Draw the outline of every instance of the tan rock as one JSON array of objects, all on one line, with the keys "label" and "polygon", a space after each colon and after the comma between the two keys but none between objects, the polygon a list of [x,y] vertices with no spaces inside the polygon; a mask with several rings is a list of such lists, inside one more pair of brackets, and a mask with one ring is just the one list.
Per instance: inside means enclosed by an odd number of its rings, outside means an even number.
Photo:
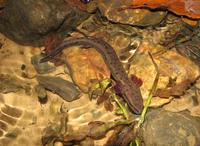
[{"label": "tan rock", "polygon": [[[160,76],[158,82],[157,89],[166,89],[170,79],[174,79],[175,80],[175,84],[181,83],[187,80],[194,82],[196,79],[200,74],[198,66],[188,59],[180,55],[175,51],[167,51],[167,52],[158,56],[155,56],[154,59],[158,66]],[[141,44],[139,53],[136,56],[130,68],[129,74],[134,74],[143,80],[143,84],[141,88],[142,94],[145,100],[148,96],[150,90],[151,90],[156,74],[155,66],[154,66],[150,57],[147,52],[151,52],[151,51],[155,52],[156,49],[159,50],[159,48],[154,48],[148,43],[146,42]],[[152,101],[152,105],[160,106],[160,105],[168,103],[171,99],[171,98],[163,100],[164,99],[157,98],[157,100],[153,99]]]},{"label": "tan rock", "polygon": [[110,76],[110,72],[103,60],[100,54],[99,54],[94,50],[96,49],[83,49],[76,47],[72,47],[72,49],[67,49],[63,51],[65,55],[65,58],[70,68],[70,71],[72,75],[72,77],[74,81],[79,87],[83,92],[88,92],[89,88],[91,85],[91,80],[93,80],[105,78],[109,78]]}]

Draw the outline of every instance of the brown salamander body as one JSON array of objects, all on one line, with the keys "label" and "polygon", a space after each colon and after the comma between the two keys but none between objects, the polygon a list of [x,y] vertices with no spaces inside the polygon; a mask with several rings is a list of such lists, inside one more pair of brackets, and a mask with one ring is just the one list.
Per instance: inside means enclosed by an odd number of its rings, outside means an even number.
[{"label": "brown salamander body", "polygon": [[95,48],[102,56],[105,62],[109,68],[113,77],[116,81],[118,83],[121,85],[121,93],[123,97],[128,104],[130,108],[134,113],[139,114],[140,114],[143,108],[143,101],[141,93],[139,88],[130,80],[117,55],[114,50],[108,43],[101,39],[89,37],[84,37],[86,38],[74,38],[67,40],[62,43],[57,47],[49,54],[43,58],[42,57],[41,62],[45,62],[52,59],[57,55],[64,49],[73,46],[82,46]]}]

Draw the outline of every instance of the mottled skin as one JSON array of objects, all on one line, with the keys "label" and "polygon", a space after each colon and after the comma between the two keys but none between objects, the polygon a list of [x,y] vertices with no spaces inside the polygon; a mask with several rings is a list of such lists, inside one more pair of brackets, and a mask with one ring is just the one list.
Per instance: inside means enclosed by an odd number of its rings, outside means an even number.
[{"label": "mottled skin", "polygon": [[143,108],[143,101],[142,96],[140,90],[129,78],[118,57],[113,48],[106,42],[101,39],[89,37],[85,38],[73,38],[63,42],[57,47],[49,54],[42,59],[41,58],[41,62],[44,62],[52,59],[57,55],[64,49],[73,46],[82,46],[94,48],[101,54],[105,62],[109,68],[115,81],[121,85],[121,93],[123,97],[128,104],[130,108],[134,113],[139,114],[140,114]]}]

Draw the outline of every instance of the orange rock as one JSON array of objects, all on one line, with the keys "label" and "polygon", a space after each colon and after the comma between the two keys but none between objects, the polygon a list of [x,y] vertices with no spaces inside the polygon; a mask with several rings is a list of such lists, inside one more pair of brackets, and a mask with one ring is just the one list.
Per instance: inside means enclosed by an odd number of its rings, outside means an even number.
[{"label": "orange rock", "polygon": [[84,4],[79,0],[66,0],[66,2],[68,2],[71,6],[76,7],[83,11],[86,11],[87,10],[87,6]]},{"label": "orange rock", "polygon": [[103,59],[99,53],[94,49],[81,49],[77,47],[73,47],[73,49],[67,49],[62,52],[66,55],[66,60],[70,67],[70,70],[72,74],[72,77],[74,81],[79,87],[83,92],[88,92],[89,88],[90,87],[92,83],[91,81],[96,79],[109,78],[110,76],[110,72],[107,66],[104,62]]},{"label": "orange rock", "polygon": [[192,18],[196,19],[200,18],[200,0],[133,0],[132,5],[129,6],[121,9],[121,10],[125,9],[138,8],[147,8],[156,9],[154,8],[166,9],[178,15],[186,16]]},{"label": "orange rock", "polygon": [[[170,95],[180,94],[184,94],[190,83],[194,83],[197,78],[200,74],[200,72],[198,66],[194,64],[191,60],[182,56],[175,51],[171,50],[169,50],[163,54],[157,55],[158,56],[153,56],[155,61],[158,66],[160,76],[158,82],[157,89],[170,89],[169,85],[170,86],[173,87],[174,91],[169,94],[168,95],[169,91],[161,94],[166,94],[167,93],[169,98],[168,99],[164,99],[156,97],[157,98],[154,97],[152,101],[150,106],[157,107],[168,103],[172,100],[172,96]],[[141,86],[141,90],[144,100],[148,97],[149,91],[151,90],[157,71],[156,73],[155,67],[152,62],[147,52],[148,51],[152,53],[160,50],[160,48],[152,45],[151,43],[145,42],[140,45],[139,51],[137,55],[135,56],[133,64],[131,64],[129,72],[129,74],[135,74],[135,75],[143,80],[143,85]],[[175,85],[170,85],[171,79],[174,80],[173,83]]]},{"label": "orange rock", "polygon": [[8,0],[0,0],[0,7],[3,7],[7,1]]},{"label": "orange rock", "polygon": [[198,23],[198,21],[196,20],[194,20],[186,18],[182,18],[182,21],[193,27],[197,27]]}]

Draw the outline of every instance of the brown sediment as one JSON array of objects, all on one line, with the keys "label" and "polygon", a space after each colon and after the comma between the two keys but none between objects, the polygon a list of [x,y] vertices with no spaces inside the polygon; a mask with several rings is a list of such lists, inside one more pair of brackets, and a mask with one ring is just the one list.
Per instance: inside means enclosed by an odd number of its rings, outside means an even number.
[{"label": "brown sediment", "polygon": [[1,121],[0,122],[0,129],[6,131],[8,129],[8,125],[5,123]]},{"label": "brown sediment", "polygon": [[1,111],[6,114],[10,116],[18,118],[22,115],[22,111],[19,109],[15,107],[12,107],[8,105],[3,105],[5,106],[1,108]]},{"label": "brown sediment", "polygon": [[15,125],[17,121],[17,120],[13,118],[2,113],[0,113],[0,119],[5,122],[11,125]]}]

